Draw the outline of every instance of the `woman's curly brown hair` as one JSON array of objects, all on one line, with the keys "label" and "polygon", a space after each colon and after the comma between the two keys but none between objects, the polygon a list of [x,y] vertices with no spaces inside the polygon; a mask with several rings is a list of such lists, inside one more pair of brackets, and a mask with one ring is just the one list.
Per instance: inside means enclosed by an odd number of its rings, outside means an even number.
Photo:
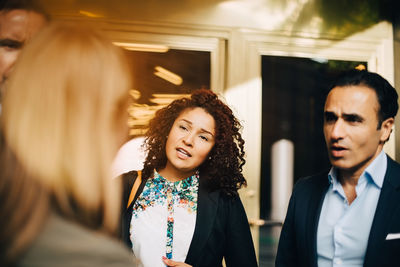
[{"label": "woman's curly brown hair", "polygon": [[215,143],[207,158],[199,167],[200,174],[203,179],[207,179],[208,186],[212,189],[220,189],[228,195],[237,195],[237,190],[246,185],[246,181],[242,174],[242,168],[245,163],[244,154],[244,141],[239,131],[242,127],[230,108],[219,99],[211,90],[201,89],[193,92],[190,98],[182,98],[174,101],[166,107],[157,111],[154,118],[150,121],[148,130],[146,134],[146,144],[147,156],[144,164],[143,175],[145,179],[152,176],[154,169],[159,170],[164,168],[167,162],[166,151],[166,145],[167,137],[176,119],[184,110],[199,107],[203,109],[213,117],[215,121],[216,129]]}]

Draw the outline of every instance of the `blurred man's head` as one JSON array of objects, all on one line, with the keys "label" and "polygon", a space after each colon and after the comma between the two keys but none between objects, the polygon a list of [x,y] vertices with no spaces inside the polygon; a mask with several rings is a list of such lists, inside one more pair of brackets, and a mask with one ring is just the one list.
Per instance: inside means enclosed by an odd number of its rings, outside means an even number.
[{"label": "blurred man's head", "polygon": [[49,19],[48,15],[36,4],[32,1],[26,0],[7,0],[0,5],[0,94],[4,89],[4,85],[7,79],[8,78],[20,51],[26,42],[34,36],[46,23]]}]

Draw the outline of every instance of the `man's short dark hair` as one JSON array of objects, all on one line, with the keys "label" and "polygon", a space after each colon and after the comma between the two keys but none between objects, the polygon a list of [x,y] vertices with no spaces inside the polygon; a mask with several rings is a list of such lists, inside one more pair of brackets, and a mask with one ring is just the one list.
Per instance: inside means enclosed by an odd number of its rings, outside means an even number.
[{"label": "man's short dark hair", "polygon": [[37,2],[39,1],[31,0],[2,0],[0,3],[0,12],[2,11],[7,12],[13,10],[20,9],[35,12],[42,15],[46,20],[50,20],[50,16],[48,12]]},{"label": "man's short dark hair", "polygon": [[378,128],[379,130],[383,121],[389,118],[393,118],[396,116],[398,109],[398,95],[395,89],[388,81],[378,74],[364,70],[358,70],[354,69],[349,71],[343,72],[333,83],[330,88],[331,91],[334,87],[355,86],[360,85],[365,86],[374,90],[377,96],[378,101],[379,105],[378,116]]}]

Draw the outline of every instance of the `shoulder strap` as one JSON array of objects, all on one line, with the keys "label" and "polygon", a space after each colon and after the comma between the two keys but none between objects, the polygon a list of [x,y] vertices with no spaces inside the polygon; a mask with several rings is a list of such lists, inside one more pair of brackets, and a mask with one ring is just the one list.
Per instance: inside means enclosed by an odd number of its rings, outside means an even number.
[{"label": "shoulder strap", "polygon": [[138,189],[142,181],[142,173],[141,171],[137,171],[137,178],[136,178],[131,190],[128,200],[128,202],[126,208],[129,208],[130,205],[134,199],[136,195]]}]

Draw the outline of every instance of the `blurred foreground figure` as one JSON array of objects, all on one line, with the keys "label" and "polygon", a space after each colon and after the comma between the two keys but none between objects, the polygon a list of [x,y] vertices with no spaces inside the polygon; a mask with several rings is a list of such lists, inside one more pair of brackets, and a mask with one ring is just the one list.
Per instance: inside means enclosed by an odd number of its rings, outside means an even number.
[{"label": "blurred foreground figure", "polygon": [[345,266],[363,266],[367,267],[400,266],[399,252],[400,251],[400,165],[384,153],[383,147],[390,135],[398,109],[398,96],[395,89],[380,75],[366,71],[353,70],[343,74],[333,85],[326,99],[324,111],[324,132],[328,153],[332,168],[328,171],[299,180],[293,191],[282,230],[277,253],[276,266],[310,267]]},{"label": "blurred foreground figure", "polygon": [[49,18],[48,14],[34,1],[30,0],[3,0],[0,6],[0,100],[3,93],[5,83],[11,72],[17,58],[24,44],[32,38],[47,22]]},{"label": "blurred foreground figure", "polygon": [[97,33],[79,25],[55,23],[42,30],[23,50],[10,78],[3,104],[2,124],[6,147],[1,155],[0,168],[0,210],[1,220],[0,224],[1,266],[12,264],[16,266],[135,266],[134,259],[124,246],[111,238],[118,226],[120,209],[120,185],[110,179],[112,159],[127,135],[126,112],[130,83],[128,67],[121,51]]}]

